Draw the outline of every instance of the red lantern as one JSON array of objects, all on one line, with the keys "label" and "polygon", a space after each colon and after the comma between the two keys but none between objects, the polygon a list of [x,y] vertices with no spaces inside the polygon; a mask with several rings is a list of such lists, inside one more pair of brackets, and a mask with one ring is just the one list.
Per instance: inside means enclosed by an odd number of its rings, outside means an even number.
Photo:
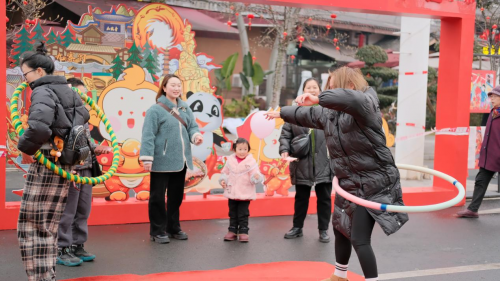
[{"label": "red lantern", "polygon": [[481,9],[480,7],[481,12],[485,11],[484,10],[483,6]]},{"label": "red lantern", "polygon": [[326,35],[330,34],[329,33],[330,28],[331,30],[331,25],[329,24],[326,25],[327,31]]},{"label": "red lantern", "polygon": [[309,25],[311,25],[312,19],[310,16],[308,19]]},{"label": "red lantern", "polygon": [[25,24],[29,26],[29,24],[32,22],[28,19],[26,19],[25,22]]},{"label": "red lantern", "polygon": [[490,19],[489,15],[487,18],[486,16],[486,20],[490,20]]},{"label": "red lantern", "polygon": [[230,21],[227,21],[228,29],[229,30],[230,29],[232,25],[232,21],[228,20]]},{"label": "red lantern", "polygon": [[335,18],[336,20],[337,15],[335,14],[331,14],[330,16],[332,20],[332,26]]},{"label": "red lantern", "polygon": [[285,41],[288,34],[286,31],[284,32],[283,33],[283,40]]},{"label": "red lantern", "polygon": [[23,4],[26,5],[29,3],[27,1],[23,1]]},{"label": "red lantern", "polygon": [[333,40],[335,44],[338,42],[338,38],[334,38]]},{"label": "red lantern", "polygon": [[249,20],[249,30],[251,30],[252,19],[253,19],[256,17],[252,14],[248,14],[247,16]]},{"label": "red lantern", "polygon": [[239,13],[235,13],[236,16],[239,16]]},{"label": "red lantern", "polygon": [[230,8],[232,10],[234,10],[234,6],[231,5]]},{"label": "red lantern", "polygon": [[340,49],[339,45],[338,47],[337,45],[336,50],[339,51]]},{"label": "red lantern", "polygon": [[36,25],[37,21],[36,20],[32,20],[31,22],[30,20],[30,24],[35,25]]},{"label": "red lantern", "polygon": [[253,55],[252,59],[255,63],[255,60],[258,59],[254,56]]},{"label": "red lantern", "polygon": [[299,36],[298,40],[300,43],[299,44],[299,48],[303,47],[302,46],[303,41],[304,43],[305,38],[303,36]]},{"label": "red lantern", "polygon": [[498,26],[495,24],[492,26],[492,29],[497,29]]},{"label": "red lantern", "polygon": [[291,55],[290,57],[293,64],[295,57],[295,55]]}]

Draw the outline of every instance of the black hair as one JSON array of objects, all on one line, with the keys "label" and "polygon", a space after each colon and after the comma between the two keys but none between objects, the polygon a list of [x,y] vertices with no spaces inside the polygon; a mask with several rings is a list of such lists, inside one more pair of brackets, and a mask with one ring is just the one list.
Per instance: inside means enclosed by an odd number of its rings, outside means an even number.
[{"label": "black hair", "polygon": [[26,65],[31,68],[35,70],[41,67],[48,75],[52,75],[54,71],[55,67],[54,63],[51,58],[46,55],[47,53],[44,42],[40,42],[40,44],[36,48],[36,52],[26,52],[22,54],[21,59],[21,66]]},{"label": "black hair", "polygon": [[249,142],[244,138],[238,138],[233,144],[233,151],[236,151],[236,148],[238,144],[247,144],[248,148],[248,152],[249,151],[251,150]]},{"label": "black hair", "polygon": [[306,86],[308,82],[313,81],[315,81],[317,84],[320,91],[321,93],[321,86],[319,81],[317,81],[319,80],[313,77],[306,79],[304,82],[302,91],[304,91]]},{"label": "black hair", "polygon": [[85,88],[85,85],[80,79],[76,78],[72,77],[74,78],[71,78],[67,79],[67,82],[72,85],[72,87],[84,86]]}]

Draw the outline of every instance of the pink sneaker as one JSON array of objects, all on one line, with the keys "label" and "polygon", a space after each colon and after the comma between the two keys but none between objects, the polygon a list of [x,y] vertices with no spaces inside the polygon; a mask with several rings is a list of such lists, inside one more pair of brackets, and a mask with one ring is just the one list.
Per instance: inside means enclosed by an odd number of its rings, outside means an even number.
[{"label": "pink sneaker", "polygon": [[244,243],[249,242],[249,235],[247,234],[240,234],[239,237],[239,241]]},{"label": "pink sneaker", "polygon": [[232,232],[228,232],[224,237],[224,241],[232,241],[236,240],[237,236],[236,234]]}]

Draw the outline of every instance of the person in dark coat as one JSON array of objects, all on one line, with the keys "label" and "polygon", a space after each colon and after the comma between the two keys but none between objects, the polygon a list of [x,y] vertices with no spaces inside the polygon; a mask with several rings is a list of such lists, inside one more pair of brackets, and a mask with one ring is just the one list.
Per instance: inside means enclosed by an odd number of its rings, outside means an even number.
[{"label": "person in dark coat", "polygon": [[[281,118],[286,122],[306,127],[324,130],[330,156],[334,162],[334,171],[342,188],[355,196],[374,202],[390,205],[403,205],[400,176],[391,153],[387,146],[376,92],[368,86],[360,71],[343,66],[333,73],[333,90],[327,90],[317,97],[308,93],[300,96],[295,100],[299,106],[282,107],[281,112],[267,112],[268,118]],[[371,246],[371,235],[376,221],[387,235],[395,233],[408,221],[408,214],[368,209],[353,203],[340,196],[335,196],[333,220],[335,239],[336,269],[329,280],[336,281],[347,280],[347,267],[351,252],[351,245],[355,248],[366,280],[378,280],[378,274],[375,256]],[[317,104],[321,105],[309,107]]]},{"label": "person in dark coat", "polygon": [[55,162],[55,157],[50,155],[50,140],[57,136],[63,139],[68,135],[72,127],[86,124],[89,119],[89,113],[86,109],[79,95],[70,88],[64,76],[53,76],[55,66],[51,58],[46,55],[46,50],[43,43],[34,52],[23,53],[21,61],[21,68],[24,77],[32,90],[28,119],[29,126],[19,140],[18,148],[22,153],[23,163],[30,164],[23,191],[17,229],[17,233],[23,262],[29,281],[50,280],[55,280],[56,276],[55,269],[57,253],[57,235],[60,218],[65,208],[69,185],[69,181],[50,170],[42,164],[34,160],[33,155],[39,150],[46,158],[67,171],[73,170],[73,165],[61,165],[59,161]]},{"label": "person in dark coat", "polygon": [[495,173],[500,171],[500,91],[500,86],[496,86],[488,95],[493,107],[487,121],[485,134],[480,153],[479,164],[480,169],[476,177],[472,200],[468,208],[457,213],[457,217],[466,218],[479,218],[478,211],[482,202],[490,182]]},{"label": "person in dark coat", "polygon": [[[314,129],[310,129],[287,123],[282,126],[279,152],[284,159],[290,156],[298,158],[298,162],[290,162],[290,169],[291,181],[296,190],[295,197],[293,225],[292,229],[284,235],[286,239],[291,239],[304,236],[302,230],[308,209],[311,190],[313,185],[317,198],[317,211],[319,235],[320,242],[327,243],[330,241],[328,231],[332,208],[331,203],[332,184],[333,174],[331,167],[333,162],[329,157],[324,133],[322,130]],[[300,138],[308,135],[310,153],[306,155],[293,155],[291,147],[291,143],[294,138]],[[316,96],[320,94],[320,86],[318,81],[314,78],[309,78],[304,83],[303,92],[312,94]]]},{"label": "person in dark coat", "polygon": [[[67,266],[74,266],[79,265],[83,262],[88,262],[95,259],[95,255],[86,251],[84,245],[88,237],[88,219],[90,215],[92,202],[92,184],[72,183],[71,182],[65,208],[60,220],[58,232],[58,255],[56,263]],[[89,154],[83,163],[75,166],[73,172],[82,177],[92,177],[92,154]],[[93,153],[97,156],[103,154],[112,152],[112,148],[107,146],[97,145],[92,141],[88,124],[85,124],[85,130],[89,144]],[[77,88],[83,93],[87,93],[84,83],[80,79],[74,78],[67,79],[68,86]]]}]

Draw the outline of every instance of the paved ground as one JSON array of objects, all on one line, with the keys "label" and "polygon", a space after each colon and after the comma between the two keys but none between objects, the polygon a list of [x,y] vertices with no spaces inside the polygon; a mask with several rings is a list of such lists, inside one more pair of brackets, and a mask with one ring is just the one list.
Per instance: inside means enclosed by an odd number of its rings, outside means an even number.
[{"label": "paved ground", "polygon": [[[149,224],[141,224],[114,226],[98,226],[90,227],[90,238],[86,247],[98,256],[96,260],[75,268],[57,266],[58,279],[62,279],[88,276],[121,274],[125,273],[144,274],[163,272],[220,269],[229,268],[244,264],[283,261],[325,261],[331,263],[335,262],[334,243],[324,244],[317,241],[316,216],[310,215],[306,222],[305,236],[295,240],[284,240],[283,235],[291,226],[291,217],[250,218],[250,243],[225,242],[221,239],[225,233],[228,220],[214,220],[183,222],[182,227],[190,236],[188,241],[174,241],[167,245],[161,245],[150,242],[148,234]],[[500,273],[500,244],[498,240],[498,227],[500,223],[500,200],[487,200],[481,210],[496,210],[493,214],[485,215],[476,220],[458,219],[451,216],[459,209],[455,208],[438,212],[421,214],[412,214],[408,223],[395,235],[388,237],[376,226],[373,241],[382,280],[431,280],[448,281],[497,280]],[[0,231],[0,280],[25,280],[15,231]],[[350,270],[358,274],[362,274],[357,258],[354,253],[350,263]]]}]

